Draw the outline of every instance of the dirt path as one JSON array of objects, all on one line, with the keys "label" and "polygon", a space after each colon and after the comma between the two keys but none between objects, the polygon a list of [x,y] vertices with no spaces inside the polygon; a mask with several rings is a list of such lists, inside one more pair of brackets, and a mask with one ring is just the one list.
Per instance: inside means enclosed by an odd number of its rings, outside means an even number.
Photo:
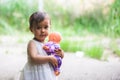
[{"label": "dirt path", "polygon": [[63,61],[62,72],[60,76],[60,79],[63,80],[120,80],[120,62],[112,61],[114,62],[104,62],[93,59],[82,57],[77,57],[74,55],[70,54],[66,54],[64,59]]},{"label": "dirt path", "polygon": [[[65,58],[63,60],[63,64],[61,69],[61,73],[59,77],[60,80],[120,80],[120,62],[104,62],[88,58],[84,57],[77,57],[76,55],[65,53]],[[18,80],[18,75],[20,71],[24,65],[26,61],[26,55],[20,54],[15,55],[17,54],[13,55],[7,54],[6,55],[0,54],[0,65],[1,63],[0,70],[0,80]]]}]

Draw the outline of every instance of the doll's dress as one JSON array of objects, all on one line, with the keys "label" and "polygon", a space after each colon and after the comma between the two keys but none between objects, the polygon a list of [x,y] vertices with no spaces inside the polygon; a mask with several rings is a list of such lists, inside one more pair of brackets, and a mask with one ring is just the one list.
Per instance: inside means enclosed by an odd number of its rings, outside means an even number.
[{"label": "doll's dress", "polygon": [[[56,80],[56,75],[55,77],[54,71],[51,64],[47,63],[43,64],[31,64],[29,61],[30,58],[28,56],[28,61],[25,65],[21,74],[20,79],[21,80]],[[43,56],[48,56],[46,52],[43,50],[43,46],[44,44],[39,42],[35,40],[32,40],[35,42],[37,50],[38,50],[38,54],[39,54]]]}]

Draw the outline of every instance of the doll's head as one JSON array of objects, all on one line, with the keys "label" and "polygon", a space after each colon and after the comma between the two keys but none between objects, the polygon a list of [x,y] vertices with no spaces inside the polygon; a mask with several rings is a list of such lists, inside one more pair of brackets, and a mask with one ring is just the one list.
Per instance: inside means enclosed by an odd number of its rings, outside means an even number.
[{"label": "doll's head", "polygon": [[55,42],[53,43],[58,43],[59,44],[62,38],[60,33],[56,32],[53,32],[49,34],[48,39],[50,41]]}]

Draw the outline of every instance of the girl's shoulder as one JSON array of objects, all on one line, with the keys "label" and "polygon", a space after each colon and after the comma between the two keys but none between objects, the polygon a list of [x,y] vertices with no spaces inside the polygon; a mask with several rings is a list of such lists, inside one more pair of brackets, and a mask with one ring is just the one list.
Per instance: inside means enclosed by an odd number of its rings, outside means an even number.
[{"label": "girl's shoulder", "polygon": [[27,47],[28,45],[28,47],[35,46],[35,42],[32,40],[31,39],[28,43]]},{"label": "girl's shoulder", "polygon": [[34,44],[39,43],[39,42],[33,39],[34,40],[31,40],[27,43],[30,44]]},{"label": "girl's shoulder", "polygon": [[28,43],[28,47],[29,46],[33,45],[32,46],[42,45],[44,44],[40,42],[33,39],[32,41],[31,39]]},{"label": "girl's shoulder", "polygon": [[31,44],[35,44],[34,40],[30,40],[28,43],[28,45]]}]

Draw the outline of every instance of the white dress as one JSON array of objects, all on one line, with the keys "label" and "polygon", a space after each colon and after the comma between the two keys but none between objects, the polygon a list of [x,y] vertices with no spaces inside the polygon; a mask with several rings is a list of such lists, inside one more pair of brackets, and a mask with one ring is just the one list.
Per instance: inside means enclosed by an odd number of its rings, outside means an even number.
[{"label": "white dress", "polygon": [[[24,67],[20,77],[20,80],[56,80],[56,76],[55,76],[53,68],[49,63],[41,64],[36,64],[38,65],[34,64],[31,64],[29,61],[28,59],[28,61]],[[43,43],[41,43],[35,40],[32,40],[35,42],[38,52],[38,54],[45,56],[48,54],[43,50],[42,45],[43,47]]]}]

